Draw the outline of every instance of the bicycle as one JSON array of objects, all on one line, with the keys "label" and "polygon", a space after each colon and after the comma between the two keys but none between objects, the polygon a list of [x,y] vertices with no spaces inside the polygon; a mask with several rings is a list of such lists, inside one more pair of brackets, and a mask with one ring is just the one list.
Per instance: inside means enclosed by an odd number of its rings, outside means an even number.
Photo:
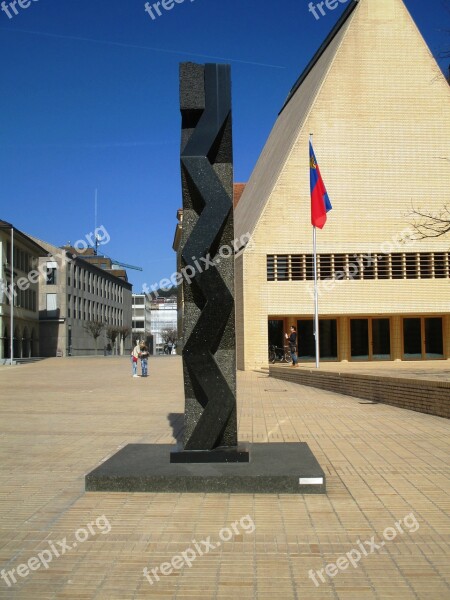
[{"label": "bicycle", "polygon": [[275,345],[269,345],[268,359],[270,363],[274,364],[276,362],[287,363],[292,362],[291,355],[288,345],[283,348],[278,347]]}]

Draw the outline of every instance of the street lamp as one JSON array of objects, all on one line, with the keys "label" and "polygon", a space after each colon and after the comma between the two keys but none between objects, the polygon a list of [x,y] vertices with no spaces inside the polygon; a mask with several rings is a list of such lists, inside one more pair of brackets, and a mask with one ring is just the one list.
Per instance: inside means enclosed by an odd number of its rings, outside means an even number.
[{"label": "street lamp", "polygon": [[70,323],[68,326],[68,350],[67,352],[68,356],[71,356],[72,338],[72,329]]}]

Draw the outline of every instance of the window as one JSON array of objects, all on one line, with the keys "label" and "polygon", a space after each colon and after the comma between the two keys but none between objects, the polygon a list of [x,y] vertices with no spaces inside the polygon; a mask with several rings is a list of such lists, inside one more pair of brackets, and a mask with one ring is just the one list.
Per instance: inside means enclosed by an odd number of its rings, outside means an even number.
[{"label": "window", "polygon": [[277,281],[285,281],[289,280],[288,265],[288,258],[287,254],[282,256],[278,256],[277,259]]},{"label": "window", "polygon": [[419,257],[420,267],[420,275],[421,279],[428,279],[433,277],[433,270],[432,255],[427,253],[420,253]]},{"label": "window", "polygon": [[351,356],[353,360],[368,360],[369,356],[369,323],[368,319],[351,319],[350,323],[351,327]]},{"label": "window", "polygon": [[272,255],[268,255],[267,258],[267,280],[270,281],[275,281],[275,257]]},{"label": "window", "polygon": [[343,280],[347,278],[346,269],[346,254],[335,254],[334,257],[334,278]]},{"label": "window", "polygon": [[447,259],[446,253],[434,253],[434,270],[435,278],[448,278],[448,263],[446,266],[446,257]]},{"label": "window", "polygon": [[[319,336],[320,358],[326,360],[337,360],[338,353],[337,334],[337,319],[320,319],[319,324]],[[307,320],[297,320],[298,340],[298,356],[301,361],[311,361],[315,360],[315,349],[314,322],[311,318]]]},{"label": "window", "polygon": [[71,318],[71,303],[72,299],[70,294],[69,293],[67,300],[67,317],[70,318]]},{"label": "window", "polygon": [[368,254],[362,254],[362,273],[363,277],[362,278],[366,280],[375,279],[376,255]]},{"label": "window", "polygon": [[57,315],[57,294],[52,293],[50,294],[46,294],[46,305],[47,317],[49,318],[56,317]]},{"label": "window", "polygon": [[416,254],[409,253],[405,254],[405,258],[406,276],[407,279],[418,279],[418,258]]},{"label": "window", "polygon": [[[351,255],[341,254],[321,254],[317,256],[318,268],[318,280],[340,279],[363,280],[412,279],[450,279],[450,252],[422,253],[398,253],[389,254],[355,253]],[[304,254],[302,255],[267,255],[267,281],[314,281],[314,259],[312,254]]]},{"label": "window", "polygon": [[268,324],[268,335],[269,345],[274,345],[278,348],[283,348],[285,344],[284,331],[284,324],[283,320],[273,320],[269,319]]},{"label": "window", "polygon": [[403,334],[404,356],[405,359],[422,358],[422,346],[421,323],[421,318],[405,318],[403,321]]},{"label": "window", "polygon": [[332,278],[332,259],[331,255],[319,255],[319,259],[320,279],[323,280]]},{"label": "window", "polygon": [[417,317],[413,318],[403,318],[403,359],[440,359],[444,358],[443,335],[443,320],[439,317]]},{"label": "window", "polygon": [[56,262],[47,262],[47,269],[46,284],[49,285],[54,285],[56,284],[56,280],[57,264]]},{"label": "window", "polygon": [[392,279],[403,279],[403,255],[400,253],[395,253],[391,255],[392,263]]},{"label": "window", "polygon": [[377,276],[379,280],[390,279],[390,255],[386,254],[377,254]]}]

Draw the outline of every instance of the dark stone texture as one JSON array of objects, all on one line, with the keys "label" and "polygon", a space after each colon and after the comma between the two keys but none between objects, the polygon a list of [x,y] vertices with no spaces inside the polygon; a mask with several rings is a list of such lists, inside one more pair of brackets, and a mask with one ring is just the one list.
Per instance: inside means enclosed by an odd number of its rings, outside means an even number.
[{"label": "dark stone texture", "polygon": [[218,448],[211,450],[194,450],[192,451],[179,449],[171,452],[170,459],[170,463],[196,463],[239,462],[249,462],[249,454],[247,446],[240,446],[235,448],[233,447]]},{"label": "dark stone texture", "polygon": [[[183,279],[184,312],[183,319],[183,366],[185,395],[184,450],[206,451],[224,447],[237,448],[234,282],[233,176],[232,151],[231,85],[229,65],[183,63],[180,67],[180,103],[182,116],[181,166],[183,201],[183,228],[181,246],[181,268],[193,275],[190,281]],[[222,251],[223,247],[230,247],[229,254]]]},{"label": "dark stone texture", "polygon": [[[131,492],[199,492],[222,493],[308,493],[321,494],[326,492],[325,475],[306,443],[268,443],[250,445],[251,463],[242,463],[176,464],[170,463],[169,456],[174,447],[170,445],[129,444],[85,477],[86,491]],[[300,479],[321,478],[323,483],[300,483]]]}]

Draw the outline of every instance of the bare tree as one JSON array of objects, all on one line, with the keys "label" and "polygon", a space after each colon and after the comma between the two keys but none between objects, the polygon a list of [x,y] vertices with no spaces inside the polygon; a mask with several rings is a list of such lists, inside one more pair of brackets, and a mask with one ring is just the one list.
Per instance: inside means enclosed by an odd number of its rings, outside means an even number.
[{"label": "bare tree", "polygon": [[106,336],[109,341],[110,339],[110,342],[112,347],[114,349],[116,340],[120,333],[120,328],[117,326],[111,325],[106,328]]},{"label": "bare tree", "polygon": [[126,338],[128,337],[131,332],[131,328],[127,326],[119,326],[118,329],[117,327],[118,331],[119,338],[121,342],[121,353],[124,349],[124,346]]},{"label": "bare tree", "polygon": [[121,326],[117,328],[121,339],[123,342],[127,338],[131,331],[131,328],[126,326]]},{"label": "bare tree", "polygon": [[97,356],[98,348],[98,339],[105,327],[104,323],[98,321],[93,321],[87,322],[84,326],[85,331],[89,333],[93,337],[95,345],[95,353]]},{"label": "bare tree", "polygon": [[[411,210],[407,215],[410,224],[414,230],[414,239],[419,240],[441,237],[450,232],[450,204],[444,204],[442,208],[436,212],[432,212],[428,210],[420,208],[416,208],[412,205]],[[450,161],[449,157],[437,157],[441,160]]]},{"label": "bare tree", "polygon": [[407,217],[411,219],[410,224],[414,230],[414,239],[420,240],[440,237],[450,232],[450,205],[446,204],[440,211],[436,213],[423,209],[417,209],[413,207]]},{"label": "bare tree", "polygon": [[162,330],[161,331],[161,337],[164,343],[167,344],[171,343],[174,344],[177,342],[178,337],[177,330],[172,328],[167,328]]}]

